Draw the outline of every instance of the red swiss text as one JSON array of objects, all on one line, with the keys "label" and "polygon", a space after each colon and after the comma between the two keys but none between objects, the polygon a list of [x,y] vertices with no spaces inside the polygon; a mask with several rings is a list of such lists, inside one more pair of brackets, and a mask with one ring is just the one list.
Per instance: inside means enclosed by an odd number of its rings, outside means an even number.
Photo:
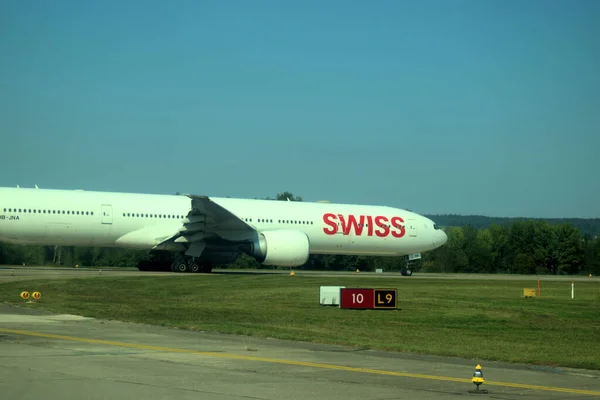
[{"label": "red swiss text", "polygon": [[362,215],[358,216],[352,215],[345,216],[341,214],[327,213],[323,215],[323,222],[328,226],[323,228],[323,232],[328,235],[332,235],[337,234],[339,230],[345,235],[349,235],[352,230],[357,237],[362,235],[384,237],[391,235],[396,238],[402,238],[405,234],[404,220],[400,217],[396,216],[389,218],[385,216],[378,216]]}]

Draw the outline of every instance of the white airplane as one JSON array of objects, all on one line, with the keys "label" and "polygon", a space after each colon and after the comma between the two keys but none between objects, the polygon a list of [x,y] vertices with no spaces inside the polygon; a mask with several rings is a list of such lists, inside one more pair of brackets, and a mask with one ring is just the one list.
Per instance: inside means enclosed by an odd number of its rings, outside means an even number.
[{"label": "white airplane", "polygon": [[[156,255],[156,259],[139,264],[139,269],[187,272],[211,272],[213,264],[228,264],[233,262],[244,252],[265,265],[296,267],[306,263],[310,254],[362,255],[369,256],[419,256],[421,252],[432,250],[446,243],[448,237],[432,220],[409,211],[390,207],[309,202],[299,202],[212,197],[191,195],[167,195],[69,190],[41,189],[37,188],[0,188],[0,241],[13,244],[38,245],[117,247],[146,250]],[[411,271],[405,270],[402,274],[411,275]],[[160,254],[172,256],[161,259]]]}]

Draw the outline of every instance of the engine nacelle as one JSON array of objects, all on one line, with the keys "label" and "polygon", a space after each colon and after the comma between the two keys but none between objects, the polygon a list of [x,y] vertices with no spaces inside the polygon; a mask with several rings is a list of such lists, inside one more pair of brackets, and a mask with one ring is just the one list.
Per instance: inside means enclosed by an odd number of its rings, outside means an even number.
[{"label": "engine nacelle", "polygon": [[307,262],[310,252],[310,243],[306,234],[302,232],[294,230],[271,230],[261,232],[257,241],[253,242],[251,253],[259,262],[265,265],[269,265],[289,267],[301,266]]}]

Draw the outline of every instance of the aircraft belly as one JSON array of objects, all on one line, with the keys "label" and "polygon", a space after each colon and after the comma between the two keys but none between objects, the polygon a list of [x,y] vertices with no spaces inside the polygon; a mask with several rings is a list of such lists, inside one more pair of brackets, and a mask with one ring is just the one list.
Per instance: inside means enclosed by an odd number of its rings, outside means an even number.
[{"label": "aircraft belly", "polygon": [[2,237],[8,241],[16,244],[34,243],[45,238],[43,233],[44,229],[43,223],[41,226],[27,224],[22,220],[3,221]]},{"label": "aircraft belly", "polygon": [[45,234],[44,238],[46,242],[57,245],[62,244],[70,244],[76,240],[76,230],[72,223],[47,223],[46,225]]},{"label": "aircraft belly", "polygon": [[108,233],[109,226],[99,226],[93,223],[54,222],[47,222],[45,228],[45,234],[43,240],[46,244],[55,245],[78,246],[102,246],[107,244],[105,239]]}]

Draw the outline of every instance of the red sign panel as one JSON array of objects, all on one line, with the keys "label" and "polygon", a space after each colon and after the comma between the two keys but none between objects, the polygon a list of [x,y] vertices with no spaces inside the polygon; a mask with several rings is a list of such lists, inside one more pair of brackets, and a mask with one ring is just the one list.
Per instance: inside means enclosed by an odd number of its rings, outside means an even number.
[{"label": "red sign panel", "polygon": [[340,308],[368,309],[374,308],[374,289],[348,288],[341,288],[340,291]]}]

